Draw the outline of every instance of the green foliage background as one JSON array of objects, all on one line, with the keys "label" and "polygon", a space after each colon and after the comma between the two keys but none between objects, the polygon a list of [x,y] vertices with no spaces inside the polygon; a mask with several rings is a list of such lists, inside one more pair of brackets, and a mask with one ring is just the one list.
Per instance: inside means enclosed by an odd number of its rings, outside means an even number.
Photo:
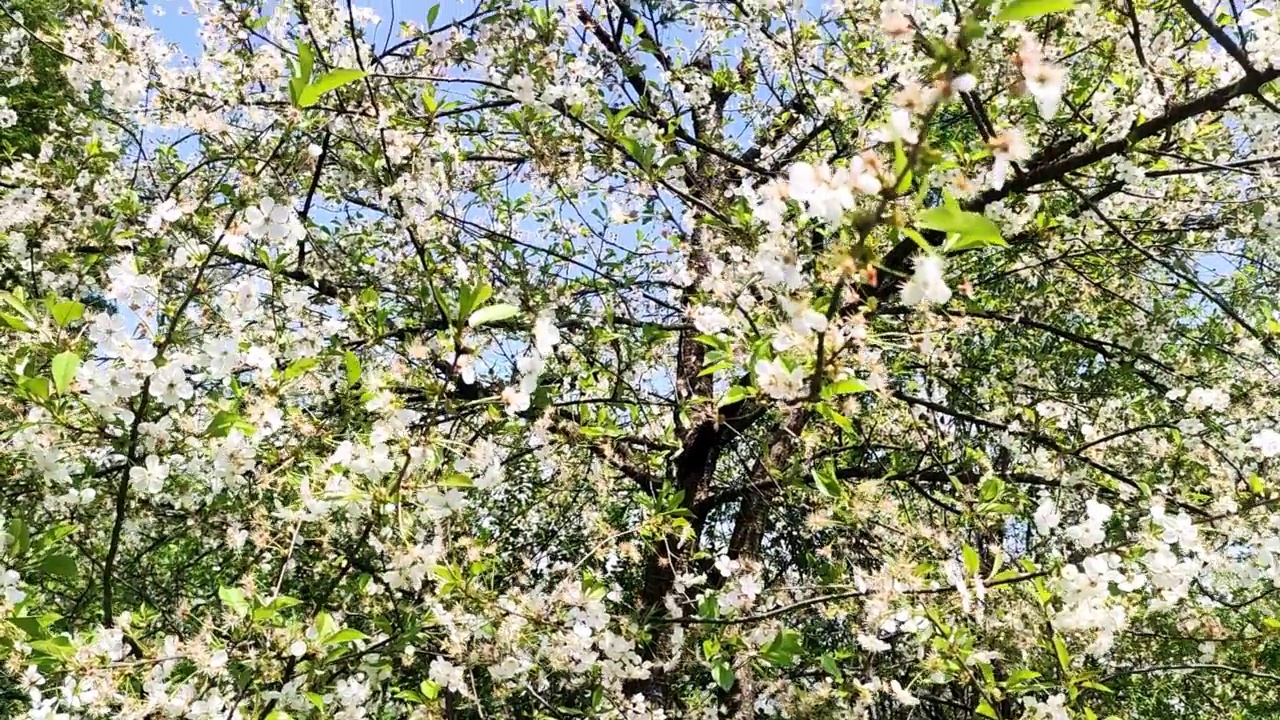
[{"label": "green foliage background", "polygon": [[0,15],[0,31],[7,32],[20,25],[37,37],[28,37],[25,67],[20,70],[0,71],[0,93],[17,113],[19,119],[15,125],[0,129],[0,159],[9,160],[27,154],[35,156],[51,125],[59,123],[65,116],[71,96],[71,89],[63,70],[64,56],[53,44],[38,39],[55,30],[62,17],[78,8],[66,0],[6,0],[4,11]]}]

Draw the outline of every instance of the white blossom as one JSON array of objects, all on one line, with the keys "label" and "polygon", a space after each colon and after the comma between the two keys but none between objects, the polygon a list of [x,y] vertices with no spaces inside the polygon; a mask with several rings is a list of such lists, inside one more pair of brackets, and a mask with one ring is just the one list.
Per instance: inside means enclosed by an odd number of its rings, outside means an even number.
[{"label": "white blossom", "polygon": [[940,256],[929,254],[916,256],[914,274],[902,288],[902,303],[908,306],[913,306],[948,303],[953,293],[944,280],[945,262]]}]

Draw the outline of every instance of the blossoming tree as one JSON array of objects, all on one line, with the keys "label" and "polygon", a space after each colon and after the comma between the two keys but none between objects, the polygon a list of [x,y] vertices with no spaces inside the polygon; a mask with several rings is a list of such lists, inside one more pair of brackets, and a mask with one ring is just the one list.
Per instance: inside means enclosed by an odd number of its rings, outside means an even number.
[{"label": "blossoming tree", "polygon": [[[1269,2],[1006,0],[938,3],[596,0],[362,8],[347,0],[190,0],[201,31],[192,57],[165,41],[142,4],[105,0],[31,23],[17,7],[0,15],[0,122],[14,138],[0,173],[0,716],[27,720],[375,718],[1264,718],[1280,712],[1280,390],[1278,206],[1280,20]],[[39,137],[24,137],[11,93],[50,111]]]}]

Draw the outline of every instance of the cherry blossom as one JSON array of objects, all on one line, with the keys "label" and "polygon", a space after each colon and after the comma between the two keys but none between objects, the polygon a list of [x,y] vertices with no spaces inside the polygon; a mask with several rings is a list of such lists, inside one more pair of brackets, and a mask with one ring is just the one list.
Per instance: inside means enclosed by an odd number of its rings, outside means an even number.
[{"label": "cherry blossom", "polygon": [[947,303],[952,298],[952,291],[944,279],[945,262],[940,256],[928,254],[916,258],[914,272],[910,280],[902,288],[902,302],[908,306],[912,306]]}]

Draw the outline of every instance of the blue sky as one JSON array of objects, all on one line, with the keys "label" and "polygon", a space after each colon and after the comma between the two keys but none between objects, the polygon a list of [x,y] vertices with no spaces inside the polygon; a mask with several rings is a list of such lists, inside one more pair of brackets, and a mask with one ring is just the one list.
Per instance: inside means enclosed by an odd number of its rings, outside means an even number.
[{"label": "blue sky", "polygon": [[[194,57],[199,50],[198,31],[199,25],[188,0],[150,0],[145,11],[149,20],[165,37],[181,46],[183,50]],[[425,24],[427,13],[433,3],[422,0],[360,0],[354,5],[372,8],[382,20],[376,38],[385,39],[389,29],[395,36],[399,29],[391,27],[390,19],[407,20]],[[436,24],[444,23],[453,18],[462,17],[474,7],[474,3],[451,0],[441,0]]]}]

